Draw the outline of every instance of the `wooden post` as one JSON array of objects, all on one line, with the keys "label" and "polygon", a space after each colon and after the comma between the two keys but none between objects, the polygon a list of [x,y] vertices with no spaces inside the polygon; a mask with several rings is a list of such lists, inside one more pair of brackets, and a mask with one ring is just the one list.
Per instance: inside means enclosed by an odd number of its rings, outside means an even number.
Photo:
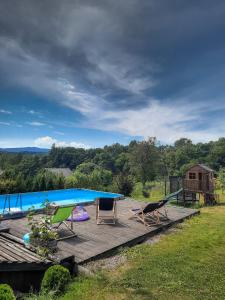
[{"label": "wooden post", "polygon": [[164,179],[164,193],[166,197],[167,191],[167,180],[165,176]]},{"label": "wooden post", "polygon": [[183,190],[183,203],[185,207],[185,190]]}]

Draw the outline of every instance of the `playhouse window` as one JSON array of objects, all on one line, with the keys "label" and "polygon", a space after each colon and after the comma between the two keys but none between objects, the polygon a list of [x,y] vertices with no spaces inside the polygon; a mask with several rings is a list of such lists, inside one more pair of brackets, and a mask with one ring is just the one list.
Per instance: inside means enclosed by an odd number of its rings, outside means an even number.
[{"label": "playhouse window", "polygon": [[189,179],[196,179],[196,173],[189,173]]}]

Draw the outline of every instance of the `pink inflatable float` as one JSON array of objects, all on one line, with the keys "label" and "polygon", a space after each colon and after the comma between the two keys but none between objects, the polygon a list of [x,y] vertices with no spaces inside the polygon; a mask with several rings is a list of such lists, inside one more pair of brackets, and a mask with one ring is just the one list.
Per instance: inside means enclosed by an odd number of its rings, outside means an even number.
[{"label": "pink inflatable float", "polygon": [[86,210],[81,206],[77,206],[73,211],[73,215],[68,218],[68,221],[80,222],[88,220],[90,218]]}]

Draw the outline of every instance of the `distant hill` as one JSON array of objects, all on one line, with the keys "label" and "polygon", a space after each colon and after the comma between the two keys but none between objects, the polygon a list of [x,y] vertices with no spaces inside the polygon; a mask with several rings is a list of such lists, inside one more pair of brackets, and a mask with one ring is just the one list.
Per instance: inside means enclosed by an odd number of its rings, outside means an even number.
[{"label": "distant hill", "polygon": [[19,153],[48,153],[49,151],[49,149],[34,147],[22,147],[20,148],[0,148],[0,152],[4,152]]}]

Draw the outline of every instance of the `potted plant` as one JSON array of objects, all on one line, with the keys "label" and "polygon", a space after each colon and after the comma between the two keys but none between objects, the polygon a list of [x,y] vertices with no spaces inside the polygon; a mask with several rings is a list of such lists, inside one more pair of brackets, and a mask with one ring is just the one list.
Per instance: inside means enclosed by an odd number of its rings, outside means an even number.
[{"label": "potted plant", "polygon": [[35,217],[34,213],[30,213],[28,216],[28,223],[31,229],[29,236],[30,246],[34,248],[38,254],[44,257],[48,257],[52,255],[53,255],[57,248],[57,232],[52,228],[51,221],[51,216],[47,215],[45,215],[39,218],[35,218]]}]

